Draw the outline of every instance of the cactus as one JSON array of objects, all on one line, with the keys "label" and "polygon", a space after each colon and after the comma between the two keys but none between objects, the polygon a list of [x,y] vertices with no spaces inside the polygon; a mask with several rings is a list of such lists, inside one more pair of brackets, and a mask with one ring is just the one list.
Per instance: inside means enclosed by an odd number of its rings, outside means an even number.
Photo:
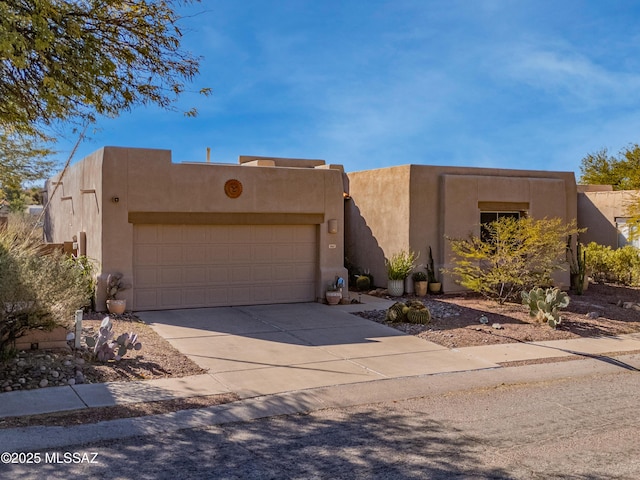
[{"label": "cactus", "polygon": [[116,295],[121,291],[125,290],[131,287],[131,285],[123,283],[122,279],[123,275],[120,273],[114,273],[107,276],[107,282],[106,288],[107,300],[111,300],[116,299]]},{"label": "cactus", "polygon": [[561,322],[561,318],[557,309],[565,308],[569,305],[570,299],[566,292],[562,292],[557,288],[549,288],[545,290],[539,287],[532,289],[529,293],[525,292],[521,293],[523,304],[529,306],[529,315],[542,322],[546,322],[551,327],[555,329]]},{"label": "cactus", "polygon": [[421,309],[411,307],[408,312],[407,317],[410,323],[425,324],[429,323],[431,319],[431,315],[429,309],[425,307]]},{"label": "cactus", "polygon": [[[119,360],[126,354],[128,350],[134,350],[138,351],[142,348],[142,344],[138,340],[137,334],[132,333],[124,333],[119,336],[116,340],[117,349],[117,353],[114,358],[115,360]],[[115,350],[115,344],[114,347]]]},{"label": "cactus", "polygon": [[429,246],[429,260],[426,266],[428,281],[430,283],[436,283],[438,282],[435,269],[431,246]]},{"label": "cactus", "polygon": [[576,251],[577,253],[577,264],[578,268],[576,290],[577,295],[583,295],[585,277],[586,275],[586,251],[582,252],[582,245],[578,242]]},{"label": "cactus", "polygon": [[570,235],[567,241],[567,255],[570,266],[570,271],[572,282],[572,287],[575,291],[577,295],[583,295],[584,284],[586,273],[586,252],[582,250],[584,249],[578,238],[576,242],[576,251],[575,256],[572,247],[572,236]]},{"label": "cactus", "polygon": [[408,306],[402,302],[395,302],[387,311],[386,320],[393,322],[403,322],[405,319],[405,314],[404,310]]},{"label": "cactus", "polygon": [[421,324],[426,324],[430,322],[431,318],[430,310],[421,302],[417,300],[411,300],[406,303],[400,302],[395,302],[387,311],[386,320],[397,323],[400,322],[405,322]]},{"label": "cactus", "polygon": [[365,291],[369,290],[371,286],[371,282],[369,277],[365,275],[361,275],[356,277],[356,287],[358,291]]},{"label": "cactus", "polygon": [[407,302],[407,306],[410,307],[418,309],[422,309],[426,308],[426,307],[422,301],[416,299],[412,299]]},{"label": "cactus", "polygon": [[131,333],[124,333],[117,337],[117,339],[113,340],[114,334],[112,330],[112,323],[109,317],[105,317],[102,322],[98,333],[93,337],[89,336],[85,337],[85,341],[89,349],[91,349],[94,356],[99,362],[106,362],[112,360],[118,361],[130,350],[140,350],[143,346],[138,340],[137,334]]}]

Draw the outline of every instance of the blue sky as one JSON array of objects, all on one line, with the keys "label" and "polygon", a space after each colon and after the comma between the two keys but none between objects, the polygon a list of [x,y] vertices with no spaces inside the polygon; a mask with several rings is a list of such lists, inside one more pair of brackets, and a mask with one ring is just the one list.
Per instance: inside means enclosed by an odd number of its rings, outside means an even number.
[{"label": "blue sky", "polygon": [[[320,159],[344,165],[346,172],[413,163],[422,164],[575,171],[578,178],[581,158],[606,146],[612,154],[640,139],[640,2],[514,0],[418,1],[340,0],[202,0],[201,4],[179,10],[186,15],[203,12],[184,20],[185,48],[202,58],[200,75],[191,86],[195,92],[206,85],[214,91],[210,98],[187,92],[177,104],[178,113],[141,107],[116,119],[101,119],[76,154],[76,160],[105,145],[171,149],[174,161],[204,161],[209,146],[213,162],[236,163],[239,155],[277,156]],[[72,143],[61,140],[59,159],[64,160]],[[196,105],[200,116],[188,119],[180,113]]]}]

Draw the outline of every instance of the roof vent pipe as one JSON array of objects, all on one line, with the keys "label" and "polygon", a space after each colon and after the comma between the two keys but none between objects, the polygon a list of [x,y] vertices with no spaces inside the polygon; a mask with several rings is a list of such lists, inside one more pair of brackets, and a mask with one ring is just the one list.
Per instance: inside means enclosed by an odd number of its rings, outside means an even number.
[{"label": "roof vent pipe", "polygon": [[206,160],[207,163],[210,163],[210,154],[211,150],[210,147],[207,147],[206,150],[207,151]]}]

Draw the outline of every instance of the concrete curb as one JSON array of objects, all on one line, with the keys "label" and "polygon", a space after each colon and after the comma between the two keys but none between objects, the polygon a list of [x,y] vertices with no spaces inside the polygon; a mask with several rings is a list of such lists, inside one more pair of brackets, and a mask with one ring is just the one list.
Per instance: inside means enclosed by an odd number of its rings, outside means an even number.
[{"label": "concrete curb", "polygon": [[340,408],[443,394],[468,391],[483,388],[503,388],[517,385],[610,374],[633,375],[640,372],[640,354],[619,356],[615,361],[595,358],[586,358],[578,363],[566,362],[554,364],[552,369],[548,364],[542,364],[411,377],[389,379],[353,384],[325,387],[252,398],[227,404],[192,410],[185,410],[166,414],[115,420],[71,427],[32,427],[0,430],[0,451],[17,452],[59,448],[142,435],[155,435],[184,429],[213,427],[230,423],[250,421],[261,418],[309,412],[330,408]]}]

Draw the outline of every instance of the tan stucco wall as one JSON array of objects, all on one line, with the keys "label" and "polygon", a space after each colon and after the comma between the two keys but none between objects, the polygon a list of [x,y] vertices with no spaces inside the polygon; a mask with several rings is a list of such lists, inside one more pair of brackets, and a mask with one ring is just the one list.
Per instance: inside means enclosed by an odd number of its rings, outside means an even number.
[{"label": "tan stucco wall", "polygon": [[588,229],[580,236],[582,243],[594,242],[614,248],[618,248],[618,233],[615,221],[617,217],[627,217],[627,207],[637,198],[640,192],[634,190],[618,191],[591,191],[582,189],[578,196],[578,222],[580,227]]},{"label": "tan stucco wall", "polygon": [[86,255],[94,260],[98,269],[102,263],[102,235],[103,198],[101,177],[102,167],[102,150],[98,150],[87,157],[82,161],[70,166],[65,173],[61,183],[56,187],[56,183],[60,181],[61,173],[47,180],[45,188],[47,198],[52,199],[45,216],[45,238],[48,242],[61,243],[68,241],[72,241],[74,236],[78,237],[79,232],[86,232],[87,237],[92,239],[86,243]]},{"label": "tan stucco wall", "polygon": [[364,270],[369,270],[374,278],[375,286],[386,286],[387,277],[384,259],[405,248],[410,244],[410,211],[411,201],[409,185],[411,169],[409,165],[359,172],[355,174],[348,174],[350,200],[345,203],[346,219],[346,228],[345,239],[347,256],[350,262]]},{"label": "tan stucco wall", "polygon": [[[343,169],[312,164],[312,168],[299,168],[305,164],[297,161],[296,168],[201,163],[171,164],[171,152],[164,150],[105,147],[71,167],[64,177],[65,194],[87,201],[91,196],[79,192],[82,182],[96,189],[93,206],[71,211],[58,196],[51,205],[51,241],[62,241],[83,228],[87,233],[87,254],[101,262],[101,282],[98,288],[97,304],[102,306],[105,298],[103,285],[106,275],[111,272],[123,272],[125,283],[133,283],[133,222],[202,223],[217,221],[236,223],[254,221],[261,216],[274,223],[298,223],[312,220],[318,224],[318,262],[317,299],[323,298],[326,284],[337,275],[347,277],[343,266],[344,246]],[[237,198],[229,198],[224,191],[225,182],[231,178],[242,182],[242,194]],[[332,218],[338,221],[338,234],[328,233],[328,223]],[[133,308],[133,292],[130,288],[121,294]]]},{"label": "tan stucco wall", "polygon": [[[432,247],[436,269],[450,267],[451,252],[445,237],[464,237],[470,233],[479,234],[480,202],[526,204],[528,213],[535,218],[559,217],[568,222],[576,217],[576,187],[573,173],[413,165],[391,168],[349,173],[349,193],[352,198],[352,207],[348,209],[347,220],[348,229],[347,255],[354,264],[362,268],[370,268],[374,274],[376,286],[386,286],[384,259],[399,250],[409,248],[420,253],[419,265],[428,261],[428,246]],[[461,290],[447,275],[441,275],[444,290],[449,292]],[[559,276],[558,283],[568,283],[568,273]]]}]

